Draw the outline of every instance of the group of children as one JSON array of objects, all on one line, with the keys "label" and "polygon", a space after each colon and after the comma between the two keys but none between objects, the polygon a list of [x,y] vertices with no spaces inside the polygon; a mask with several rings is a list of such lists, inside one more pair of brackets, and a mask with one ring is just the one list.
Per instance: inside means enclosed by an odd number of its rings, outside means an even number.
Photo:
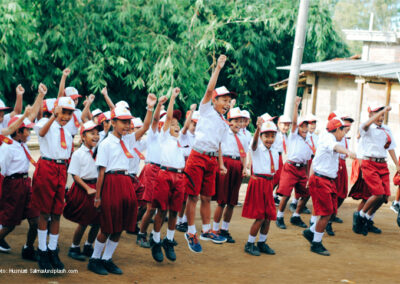
[{"label": "group of children", "polygon": [[[216,88],[218,78],[227,58],[222,54],[218,60],[198,109],[195,103],[186,114],[186,120],[181,130],[182,112],[173,108],[181,89],[174,87],[165,112],[166,95],[158,98],[153,94],[147,95],[145,120],[132,117],[129,105],[123,100],[114,105],[105,87],[101,92],[110,110],[104,113],[98,109],[89,111],[95,95],[86,98],[83,111],[76,109],[81,96],[75,87],[64,87],[71,70],[64,69],[57,99],[45,99],[47,87],[40,83],[35,101],[21,116],[23,88],[18,85],[16,105],[11,113],[3,114],[9,109],[0,101],[1,136],[0,161],[1,171],[0,224],[0,251],[7,252],[11,249],[4,239],[25,217],[29,222],[27,240],[22,250],[22,258],[36,261],[44,272],[54,269],[63,270],[65,266],[60,259],[58,243],[61,213],[67,219],[78,224],[68,254],[71,258],[82,261],[89,257],[88,269],[98,274],[122,274],[122,270],[111,260],[123,232],[136,233],[138,246],[149,248],[155,261],[162,262],[164,257],[175,262],[175,229],[183,232],[189,248],[194,253],[202,252],[201,240],[219,244],[236,242],[229,229],[234,209],[238,203],[239,191],[244,177],[250,178],[241,216],[254,220],[244,250],[250,255],[275,254],[266,242],[271,220],[281,229],[286,229],[284,211],[294,188],[294,198],[289,207],[294,211],[289,223],[304,228],[303,235],[311,244],[311,251],[323,255],[330,255],[321,242],[324,231],[333,236],[332,222],[342,222],[336,215],[348,192],[346,158],[354,159],[354,185],[349,196],[363,200],[354,216],[353,231],[359,234],[381,233],[373,222],[374,214],[390,195],[390,184],[386,158],[387,150],[400,173],[400,168],[394,151],[395,143],[389,128],[382,123],[390,107],[378,106],[369,108],[370,119],[361,125],[357,155],[349,150],[347,138],[353,118],[334,112],[329,115],[326,130],[318,136],[315,132],[317,119],[314,115],[297,117],[301,99],[297,96],[292,117],[281,115],[275,125],[274,118],[267,113],[258,117],[254,136],[247,130],[251,114],[234,106],[237,95],[224,87]],[[40,159],[35,163],[26,144],[29,139],[30,129],[34,129],[39,139]],[[299,216],[307,210],[306,204],[311,196],[313,207],[309,228]],[[195,224],[196,206],[200,199],[201,233],[197,233]],[[74,136],[79,132],[82,146],[74,149]],[[81,251],[82,238],[88,225],[91,229]],[[66,192],[67,174],[72,175],[73,185]],[[218,201],[211,224],[211,200]],[[28,175],[30,162],[35,167],[32,182]],[[166,236],[161,239],[161,227],[167,222]],[[152,222],[154,226],[148,238],[148,227]],[[38,240],[38,250],[33,249],[36,236]],[[140,172],[141,159],[146,163]]]}]

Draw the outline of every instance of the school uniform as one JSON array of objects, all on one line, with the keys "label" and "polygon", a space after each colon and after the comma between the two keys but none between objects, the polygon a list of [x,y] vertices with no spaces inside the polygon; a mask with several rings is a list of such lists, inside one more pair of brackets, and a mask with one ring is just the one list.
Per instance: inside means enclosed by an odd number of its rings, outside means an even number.
[{"label": "school uniform", "polygon": [[12,144],[3,143],[0,149],[0,161],[1,173],[3,177],[2,186],[2,194],[0,198],[0,223],[4,226],[15,226],[20,224],[22,220],[26,218],[29,219],[39,217],[39,211],[31,207],[31,194],[32,196],[31,179],[28,175],[30,161],[28,157],[31,157],[30,152],[26,144],[22,143],[10,138],[12,140]]},{"label": "school uniform", "polygon": [[242,213],[242,217],[253,219],[263,219],[276,220],[276,210],[273,195],[273,177],[279,168],[279,153],[273,148],[267,149],[261,141],[260,139],[256,151],[250,150],[253,160],[253,173],[249,181]]},{"label": "school uniform", "polygon": [[199,109],[200,117],[197,124],[195,134],[195,141],[191,152],[186,163],[185,172],[189,175],[192,182],[189,181],[185,191],[190,195],[197,196],[200,194],[206,196],[213,196],[215,193],[215,187],[216,173],[218,169],[218,153],[220,144],[227,133],[229,128],[228,124],[220,114],[212,107],[211,100],[205,104],[201,103]]},{"label": "school uniform", "polygon": [[137,212],[138,205],[134,186],[128,173],[129,165],[129,158],[130,154],[128,148],[132,140],[135,141],[135,133],[123,136],[122,140],[110,133],[99,146],[96,161],[96,166],[105,167],[105,175],[101,195],[101,205],[100,224],[102,232],[111,234],[115,233],[119,233],[124,230],[133,232],[136,228]]},{"label": "school uniform", "polygon": [[[3,116],[3,120],[0,124],[0,129],[3,129],[8,127],[8,124],[11,119],[11,115],[12,114],[8,113]],[[1,141],[0,144],[1,146]]]},{"label": "school uniform", "polygon": [[[66,203],[63,214],[66,219],[84,226],[87,225],[98,224],[100,223],[99,212],[94,206],[94,202],[95,194],[88,195],[86,190],[75,182],[74,182],[65,197]],[[82,146],[73,153],[71,159],[68,169],[69,174],[80,177],[89,187],[96,189],[96,185],[98,174],[97,167],[93,156],[93,152],[82,143]]]},{"label": "school uniform", "polygon": [[81,118],[82,112],[81,110],[77,109],[75,109],[70,120],[65,126],[65,127],[69,132],[72,136],[75,136],[78,132],[80,126],[82,122]]},{"label": "school uniform", "polygon": [[212,199],[215,200],[221,205],[229,204],[234,206],[237,205],[240,187],[242,180],[243,165],[241,159],[241,154],[239,149],[241,149],[245,158],[245,156],[248,148],[248,144],[246,136],[234,133],[230,128],[227,134],[222,141],[221,146],[224,164],[227,170],[227,174],[222,175],[217,171],[216,178],[216,193]]},{"label": "school uniform", "polygon": [[272,148],[276,150],[278,152],[279,156],[279,168],[276,172],[274,176],[274,187],[279,184],[279,182],[283,166],[284,165],[283,160],[283,154],[286,155],[288,150],[287,143],[288,138],[286,134],[279,131],[278,130],[274,143],[272,144]]},{"label": "school uniform", "polygon": [[131,177],[132,182],[134,186],[139,207],[144,206],[146,202],[144,200],[143,202],[143,197],[145,189],[144,185],[141,183],[138,177],[138,173],[140,168],[140,161],[145,158],[143,154],[142,153],[146,148],[146,141],[142,140],[138,141],[136,141],[130,145],[129,146],[130,151],[133,157],[133,158],[129,159],[129,168],[128,172]]},{"label": "school uniform", "polygon": [[361,162],[359,162],[363,159],[364,155],[363,145],[362,141],[362,137],[361,136],[358,140],[357,150],[356,155],[357,155],[357,159],[353,160],[352,165],[352,169],[350,181],[352,185],[351,189],[348,196],[354,199],[355,200],[359,200],[361,199],[366,200],[371,196],[362,176],[361,166]]},{"label": "school uniform", "polygon": [[190,132],[191,131],[186,131],[186,134],[183,134],[181,130],[179,137],[179,141],[182,148],[183,154],[185,158],[185,162],[186,161],[192,149],[195,139],[195,134]]},{"label": "school uniform", "polygon": [[178,138],[171,135],[169,129],[165,131],[161,130],[159,137],[161,149],[160,156],[161,167],[158,174],[153,193],[152,206],[161,210],[171,210],[177,212],[181,210],[184,199],[185,188],[186,182],[183,170],[185,166],[185,161],[182,147],[178,141]]},{"label": "school uniform", "polygon": [[43,118],[35,125],[34,129],[38,136],[41,157],[37,163],[36,169],[33,176],[33,183],[32,206],[38,209],[43,213],[61,215],[63,211],[64,205],[65,188],[67,179],[67,173],[68,159],[70,158],[72,146],[72,136],[65,127],[61,127],[57,121],[53,122],[48,131],[44,137],[40,137],[39,133],[42,128],[47,122],[49,118]]},{"label": "school uniform", "polygon": [[[337,194],[338,198],[344,199],[347,197],[348,191],[348,176],[346,164],[346,159],[347,155],[343,154],[339,154],[339,165],[336,183]],[[344,148],[348,149],[348,139],[350,138],[345,137],[338,143]]]},{"label": "school uniform", "polygon": [[391,131],[385,124],[380,127],[373,123],[366,131],[363,129],[364,123],[360,127],[360,134],[363,139],[362,139],[364,155],[361,165],[362,174],[365,182],[371,195],[383,195],[390,196],[390,189],[389,170],[386,161],[387,151],[395,149],[396,145]]},{"label": "school uniform", "polygon": [[288,153],[287,160],[283,167],[281,174],[279,186],[277,194],[284,196],[290,196],[293,188],[295,188],[295,196],[297,200],[301,197],[308,197],[309,195],[308,189],[306,188],[307,180],[307,171],[306,167],[308,162],[313,154],[312,148],[305,139],[302,138],[298,133],[298,128],[293,132],[289,134],[288,141]]}]

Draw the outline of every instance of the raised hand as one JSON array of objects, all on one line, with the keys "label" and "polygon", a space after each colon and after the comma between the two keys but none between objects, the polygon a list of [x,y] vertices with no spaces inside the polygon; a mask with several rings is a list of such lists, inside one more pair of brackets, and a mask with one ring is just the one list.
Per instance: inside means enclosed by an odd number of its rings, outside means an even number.
[{"label": "raised hand", "polygon": [[217,62],[217,66],[221,69],[223,68],[227,59],[227,57],[226,56],[222,54],[223,55],[220,55]]},{"label": "raised hand", "polygon": [[101,90],[101,94],[104,96],[107,96],[108,94],[108,92],[107,87],[105,87]]},{"label": "raised hand", "polygon": [[230,104],[230,108],[233,108],[236,104],[236,99],[232,99]]},{"label": "raised hand", "polygon": [[262,117],[258,117],[257,119],[257,123],[256,124],[258,128],[262,128],[261,127],[264,122],[263,118]]},{"label": "raised hand", "polygon": [[63,70],[63,76],[68,77],[70,75],[71,71],[69,68],[67,68]]},{"label": "raised hand", "polygon": [[88,103],[92,104],[95,99],[95,95],[94,94],[90,94],[88,98],[87,99]]},{"label": "raised hand", "polygon": [[46,95],[48,90],[46,86],[47,85],[45,85],[42,83],[40,83],[38,89],[38,93],[44,95],[44,96]]},{"label": "raised hand", "polygon": [[192,111],[195,111],[197,107],[197,104],[192,104],[190,107],[191,112]]},{"label": "raised hand", "polygon": [[56,106],[54,109],[53,113],[56,118],[62,111],[62,108],[60,106]]},{"label": "raised hand", "polygon": [[384,108],[385,112],[388,112],[392,110],[392,107],[391,106],[387,106]]},{"label": "raised hand", "polygon": [[28,104],[25,108],[24,114],[23,115],[24,117],[28,117],[31,113],[32,111],[32,107],[29,105]]},{"label": "raised hand", "polygon": [[161,96],[158,100],[158,102],[161,106],[162,105],[168,100],[167,96],[163,95],[165,96]]},{"label": "raised hand", "polygon": [[19,84],[16,89],[16,93],[18,96],[22,96],[24,94],[25,90],[22,86],[23,85]]},{"label": "raised hand", "polygon": [[180,91],[180,88],[177,87],[173,89],[172,93],[172,97],[175,98],[179,95]]},{"label": "raised hand", "polygon": [[149,107],[154,107],[155,103],[156,105],[157,99],[157,98],[155,94],[150,93],[147,97],[147,101],[146,102]]}]

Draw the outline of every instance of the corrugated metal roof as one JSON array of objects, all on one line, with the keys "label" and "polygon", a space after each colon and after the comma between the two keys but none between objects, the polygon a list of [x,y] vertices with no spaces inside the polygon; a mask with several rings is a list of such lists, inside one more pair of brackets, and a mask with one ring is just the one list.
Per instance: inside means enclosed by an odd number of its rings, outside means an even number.
[{"label": "corrugated metal roof", "polygon": [[[372,62],[360,60],[330,60],[332,61],[327,61],[312,63],[302,64],[300,68],[302,72],[303,71],[316,72],[320,72],[336,74],[348,74],[356,76],[369,77],[373,77],[389,79],[398,79],[400,74],[400,63],[384,63]],[[281,67],[277,67],[278,70],[290,70],[290,66],[283,66]]]}]

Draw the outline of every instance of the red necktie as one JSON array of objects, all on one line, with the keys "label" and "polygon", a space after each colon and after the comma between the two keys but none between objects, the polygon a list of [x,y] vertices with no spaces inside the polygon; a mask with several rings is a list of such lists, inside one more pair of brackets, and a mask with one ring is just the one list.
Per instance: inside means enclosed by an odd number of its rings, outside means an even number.
[{"label": "red necktie", "polygon": [[137,155],[138,155],[141,160],[145,160],[145,157],[136,147],[132,150],[134,150]]},{"label": "red necktie", "polygon": [[271,150],[267,150],[269,151],[270,161],[270,163],[271,173],[275,173],[274,163],[272,154]]},{"label": "red necktie", "polygon": [[22,143],[21,146],[22,147],[24,151],[26,156],[32,165],[36,167],[37,164],[26,149],[23,145]]},{"label": "red necktie", "polygon": [[313,139],[312,134],[310,137],[312,144],[312,150],[315,155],[316,149]]},{"label": "red necktie", "polygon": [[132,154],[129,152],[124,143],[122,140],[123,139],[120,139],[120,143],[125,155],[126,155],[127,158],[133,158]]},{"label": "red necktie", "polygon": [[7,137],[3,135],[0,135],[0,142],[3,143],[3,142],[7,144],[12,144],[13,142],[12,140]]},{"label": "red necktie", "polygon": [[230,127],[230,123],[224,118],[222,114],[219,114],[222,120]]},{"label": "red necktie", "polygon": [[385,145],[384,146],[385,149],[388,149],[390,146],[391,142],[391,138],[387,131],[383,128],[381,127],[376,127],[379,129],[383,130],[387,137],[387,141]]},{"label": "red necktie", "polygon": [[67,149],[67,146],[65,136],[64,130],[61,126],[60,128],[60,140],[61,138],[60,143],[62,144],[60,144],[63,149]]},{"label": "red necktie", "polygon": [[242,158],[246,157],[246,154],[243,146],[238,136],[236,136],[238,135],[234,133],[234,135],[237,145],[239,149],[240,157]]},{"label": "red necktie", "polygon": [[89,151],[93,159],[96,160],[94,156],[94,154],[92,150],[90,148]]},{"label": "red necktie", "polygon": [[283,147],[285,155],[287,152],[286,143],[285,139],[285,135],[283,134],[282,133],[283,143]]},{"label": "red necktie", "polygon": [[75,127],[79,128],[80,124],[79,121],[76,116],[75,113],[72,114],[73,116]]}]

